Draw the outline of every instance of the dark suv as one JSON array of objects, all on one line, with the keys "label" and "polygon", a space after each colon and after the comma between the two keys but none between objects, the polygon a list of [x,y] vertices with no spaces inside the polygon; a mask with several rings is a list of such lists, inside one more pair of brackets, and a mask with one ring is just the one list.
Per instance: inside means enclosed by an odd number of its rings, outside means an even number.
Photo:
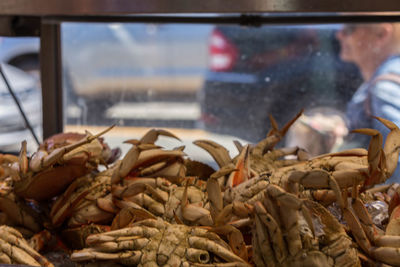
[{"label": "dark suv", "polygon": [[339,25],[328,25],[324,26],[270,26],[256,27],[218,26],[213,29],[209,43],[209,66],[203,87],[199,94],[199,100],[201,104],[201,125],[208,131],[236,136],[254,142],[264,138],[270,126],[268,115],[272,114],[280,125],[286,122],[303,108],[307,109],[321,106],[329,106],[339,110],[344,110],[346,103],[359,85],[361,81],[360,75],[355,66],[343,62],[339,59],[338,54],[340,47],[334,35]]}]

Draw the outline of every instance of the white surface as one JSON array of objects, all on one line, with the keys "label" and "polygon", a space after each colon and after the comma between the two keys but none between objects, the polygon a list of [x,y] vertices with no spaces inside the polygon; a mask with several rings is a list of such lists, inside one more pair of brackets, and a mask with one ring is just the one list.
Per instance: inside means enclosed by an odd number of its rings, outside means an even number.
[{"label": "white surface", "polygon": [[[179,141],[169,137],[160,136],[156,144],[161,146],[167,149],[171,149],[180,146],[185,145],[184,151],[190,159],[195,160],[212,165],[213,167],[217,166],[211,156],[204,150],[193,144],[193,141],[203,139],[209,139],[222,145],[229,150],[231,157],[235,157],[238,153],[233,141],[237,140],[243,144],[247,144],[248,142],[231,136],[215,134],[197,129],[192,129],[162,128],[169,131],[178,137],[183,141]],[[104,135],[104,138],[111,148],[116,147],[120,147],[122,151],[123,155],[130,149],[131,145],[122,143],[126,140],[133,139],[139,139],[151,128],[133,127],[116,127]],[[80,126],[66,125],[65,131],[79,132],[82,133],[87,130],[93,134],[97,133],[105,129],[107,127],[96,127]]]},{"label": "white surface", "polygon": [[138,103],[120,103],[108,109],[106,113],[106,118],[131,119],[150,119],[169,120],[173,119],[180,120],[197,120],[200,116],[200,105],[194,102],[190,103],[174,102],[147,102],[145,103],[142,102]]}]

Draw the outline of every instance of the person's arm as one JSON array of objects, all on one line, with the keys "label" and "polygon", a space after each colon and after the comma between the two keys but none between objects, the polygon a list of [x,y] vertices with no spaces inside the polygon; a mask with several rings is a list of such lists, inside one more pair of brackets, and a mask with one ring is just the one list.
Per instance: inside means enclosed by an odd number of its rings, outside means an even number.
[{"label": "person's arm", "polygon": [[[393,81],[381,80],[376,83],[370,90],[370,99],[371,109],[372,115],[384,118],[390,120],[400,127],[400,84]],[[389,131],[386,127],[377,120],[373,120],[373,127],[381,132],[385,137]]]}]

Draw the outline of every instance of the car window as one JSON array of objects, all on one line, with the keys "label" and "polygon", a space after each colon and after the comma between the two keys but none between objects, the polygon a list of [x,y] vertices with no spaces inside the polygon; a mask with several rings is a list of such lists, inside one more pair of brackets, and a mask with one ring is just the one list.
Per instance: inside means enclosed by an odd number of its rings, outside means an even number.
[{"label": "car window", "polygon": [[[124,23],[102,24],[80,23],[63,23],[62,28],[62,52],[64,65],[65,117],[65,130],[75,130],[116,124],[115,135],[116,145],[121,146],[123,139],[138,138],[149,128],[177,129],[186,139],[186,146],[192,146],[191,141],[205,137],[218,140],[228,146],[232,154],[237,154],[232,141],[236,139],[244,143],[254,143],[263,139],[271,128],[269,115],[273,116],[281,126],[303,109],[309,110],[323,107],[342,115],[346,105],[361,82],[360,72],[354,64],[342,61],[339,56],[340,47],[335,34],[343,25],[314,25],[294,26],[280,25],[255,27],[234,25]],[[212,161],[207,154],[207,160]]]}]

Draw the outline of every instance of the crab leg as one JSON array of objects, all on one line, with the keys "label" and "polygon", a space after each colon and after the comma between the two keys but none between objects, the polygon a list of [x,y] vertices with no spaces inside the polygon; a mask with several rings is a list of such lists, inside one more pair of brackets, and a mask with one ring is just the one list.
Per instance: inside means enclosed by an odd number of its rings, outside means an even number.
[{"label": "crab leg", "polygon": [[146,219],[156,219],[156,217],[145,209],[137,208],[132,206],[130,207],[126,207],[122,208],[118,214],[114,217],[111,227],[111,230],[115,230],[120,229],[126,227],[132,223],[136,221],[140,221]]},{"label": "crab leg", "polygon": [[16,258],[17,262],[24,264],[38,266],[49,266],[53,267],[53,265],[31,247],[29,245],[23,238],[21,234],[16,230],[10,227],[2,226],[0,229],[0,237],[1,235],[0,244],[0,249],[5,252],[9,255]]},{"label": "crab leg", "polygon": [[128,251],[117,253],[109,253],[99,252],[97,251],[93,248],[89,248],[76,252],[72,253],[71,256],[71,260],[76,261],[100,260],[122,260],[126,262],[132,263],[134,265],[138,264],[142,255],[143,254],[139,251]]},{"label": "crab leg", "polygon": [[151,149],[142,151],[141,152],[135,164],[130,165],[132,170],[139,167],[140,166],[148,166],[154,164],[158,162],[165,161],[172,159],[183,157],[186,154],[182,151],[178,150],[170,150],[168,151],[160,149]]},{"label": "crab leg", "polygon": [[255,177],[244,182],[240,184],[233,188],[227,188],[224,192],[224,201],[231,204],[235,200],[239,202],[245,202],[251,204],[259,200],[263,199],[264,195],[263,190],[267,187],[270,182],[268,180],[265,176]]},{"label": "crab leg", "polygon": [[[160,163],[160,167],[158,168],[154,168],[154,165],[149,168],[153,169],[148,173],[153,177],[164,177],[168,179],[172,180],[177,177],[184,177],[186,172],[186,170],[185,165],[181,162],[180,162],[179,158],[175,158],[177,159],[172,159],[170,163],[168,161]],[[146,176],[146,174],[142,174],[142,172],[141,172],[140,176]]]},{"label": "crab leg", "polygon": [[17,247],[11,245],[0,239],[0,251],[6,254],[11,256],[11,262],[15,262],[32,266],[40,266],[40,264],[35,260],[26,252],[24,250]]},{"label": "crab leg", "polygon": [[[373,258],[387,264],[390,264],[394,266],[400,266],[400,236],[377,236],[376,231],[374,228],[372,221],[361,201],[356,198],[353,201],[353,210],[349,209],[348,206],[347,201],[343,201],[343,202],[342,211],[344,217],[352,232],[355,239],[362,250]],[[347,200],[346,195],[343,199]],[[383,247],[374,247],[376,246],[385,246]],[[370,243],[373,242],[375,246]]]},{"label": "crab leg", "polygon": [[15,199],[10,199],[10,195],[7,197],[0,197],[0,210],[6,213],[9,218],[14,222],[19,225],[26,227],[34,232],[40,231],[41,227],[39,223],[34,219],[36,218],[30,214],[33,212],[28,212],[29,208],[23,203],[21,203],[15,195],[11,197]]},{"label": "crab leg", "polygon": [[[278,250],[278,247],[272,247],[273,242],[268,241],[271,239],[270,235],[267,230],[268,228],[264,227],[263,218],[262,219],[263,214],[268,214],[264,208],[260,209],[261,206],[256,203],[255,208],[256,211],[254,220],[255,220],[254,228],[252,232],[252,236],[253,236],[252,240],[253,248],[254,252],[253,259],[257,266],[266,266],[268,262],[268,264],[273,267],[275,266],[279,266],[275,258],[275,251],[274,249]],[[280,235],[279,231],[272,234]]]},{"label": "crab leg", "polygon": [[240,218],[248,218],[253,209],[251,205],[245,203],[234,201],[233,203],[226,205],[216,217],[215,220],[215,225],[219,226],[220,225],[224,225],[229,222],[234,215],[238,216]]},{"label": "crab leg", "polygon": [[[289,254],[293,256],[298,254],[302,248],[302,244],[300,236],[299,227],[299,213],[301,209],[302,204],[300,200],[294,195],[287,193],[280,188],[273,185],[268,186],[266,193],[268,197],[272,198],[272,200],[277,201],[280,205],[280,214],[284,227],[287,232],[287,237],[286,237],[288,248]],[[286,211],[290,210],[290,212]]]},{"label": "crab leg", "polygon": [[221,188],[216,178],[209,178],[207,181],[206,189],[210,203],[210,213],[213,220],[215,222],[217,215],[220,214],[223,208],[223,200]]},{"label": "crab leg", "polygon": [[23,174],[27,174],[29,167],[29,163],[27,155],[27,142],[25,139],[21,144],[21,148],[18,160],[19,164],[19,171]]},{"label": "crab leg", "polygon": [[182,198],[181,210],[183,218],[189,221],[193,222],[197,222],[201,225],[212,225],[213,221],[211,216],[210,211],[202,207],[201,207],[191,204],[188,203],[188,183],[186,183],[186,184]]},{"label": "crab leg", "polygon": [[142,151],[147,150],[159,148],[158,146],[153,145],[149,145],[145,144],[147,145],[134,145],[126,154],[123,159],[116,164],[116,168],[112,176],[111,181],[114,184],[120,182],[121,179],[129,174],[133,167],[137,162]]},{"label": "crab leg", "polygon": [[231,225],[223,225],[225,226],[215,227],[210,230],[218,234],[221,234],[227,237],[230,247],[234,253],[240,257],[245,261],[248,261],[248,254],[245,242],[242,233],[236,228]]},{"label": "crab leg", "polygon": [[378,117],[374,117],[387,127],[390,131],[385,141],[384,147],[382,151],[383,140],[382,136],[379,131],[372,129],[359,129],[352,131],[354,132],[368,135],[373,137],[372,138],[369,145],[368,152],[368,158],[370,177],[364,182],[364,187],[368,188],[372,186],[383,182],[390,177],[391,177],[397,166],[399,158],[400,148],[400,129],[392,122],[382,118]]},{"label": "crab leg", "polygon": [[[343,206],[340,190],[341,186],[345,187],[343,182],[350,180],[354,185],[354,180],[358,181],[357,180],[357,172],[354,173],[353,180],[347,178],[347,180],[343,179],[338,179],[326,171],[322,170],[312,170],[314,171],[306,172],[296,171],[292,172],[288,179],[289,184],[298,183],[302,185],[306,188],[319,189],[324,188],[328,188],[332,189],[336,196],[336,198],[340,203],[341,206]],[[342,184],[339,183],[342,182]]]},{"label": "crab leg", "polygon": [[[280,265],[284,261],[287,256],[287,248],[284,240],[283,235],[278,224],[275,220],[267,211],[260,202],[255,202],[255,209],[259,223],[261,223],[260,227],[262,227],[268,230],[269,240],[265,240],[263,243],[270,242],[272,250],[274,257],[268,257],[264,260],[276,259]],[[263,245],[270,250],[269,245]]]},{"label": "crab leg", "polygon": [[299,113],[279,130],[278,125],[275,120],[271,115],[269,116],[272,127],[272,130],[268,133],[267,138],[264,139],[255,145],[256,146],[252,148],[252,153],[259,155],[263,155],[266,151],[272,150],[273,148],[285,135],[294,122],[302,115],[303,111],[302,109]]},{"label": "crab leg", "polygon": [[190,236],[188,239],[189,245],[197,249],[203,249],[211,252],[217,255],[226,261],[232,262],[245,263],[245,261],[241,258],[221,245],[217,244],[206,238],[197,236]]}]

